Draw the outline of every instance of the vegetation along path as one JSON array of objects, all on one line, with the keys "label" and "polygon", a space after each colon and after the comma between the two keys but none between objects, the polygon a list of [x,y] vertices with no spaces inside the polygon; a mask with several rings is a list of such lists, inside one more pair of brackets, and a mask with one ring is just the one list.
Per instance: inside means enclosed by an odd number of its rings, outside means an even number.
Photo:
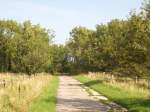
[{"label": "vegetation along path", "polygon": [[93,98],[89,96],[88,92],[86,92],[80,85],[82,84],[71,77],[69,76],[60,76],[60,84],[58,89],[57,102],[57,112],[106,112],[110,109],[109,106],[103,105],[105,104],[100,103]]}]

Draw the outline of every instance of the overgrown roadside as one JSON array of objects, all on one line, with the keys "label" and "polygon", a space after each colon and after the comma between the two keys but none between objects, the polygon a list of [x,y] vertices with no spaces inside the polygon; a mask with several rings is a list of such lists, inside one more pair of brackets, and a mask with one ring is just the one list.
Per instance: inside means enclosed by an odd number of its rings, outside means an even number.
[{"label": "overgrown roadside", "polygon": [[89,78],[82,75],[78,75],[78,76],[73,77],[78,80],[84,84],[84,85],[89,87],[102,94],[106,96],[111,100],[119,104],[120,104],[125,107],[131,112],[149,112],[150,110],[150,101],[147,97],[146,98],[144,94],[139,94],[135,92],[134,95],[132,92],[126,91],[122,88],[122,89],[114,87],[110,85],[108,85],[104,83],[102,82],[104,81],[98,80],[94,80]]},{"label": "overgrown roadside", "polygon": [[57,103],[56,98],[58,85],[59,81],[57,76],[53,76],[52,79],[49,84],[44,90],[39,97],[34,100],[30,106],[30,112],[55,112],[56,110],[56,101]]}]

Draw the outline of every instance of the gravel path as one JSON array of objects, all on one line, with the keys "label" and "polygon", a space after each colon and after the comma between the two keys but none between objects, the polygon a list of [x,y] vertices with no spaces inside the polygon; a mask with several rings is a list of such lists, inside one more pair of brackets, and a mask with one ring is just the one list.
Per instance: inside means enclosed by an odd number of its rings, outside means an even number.
[{"label": "gravel path", "polygon": [[107,112],[110,108],[107,106],[94,100],[94,98],[90,97],[88,93],[81,87],[80,88],[81,83],[78,81],[77,81],[71,77],[67,76],[62,76],[58,77],[60,78],[60,84],[58,89],[57,102],[57,112]]}]

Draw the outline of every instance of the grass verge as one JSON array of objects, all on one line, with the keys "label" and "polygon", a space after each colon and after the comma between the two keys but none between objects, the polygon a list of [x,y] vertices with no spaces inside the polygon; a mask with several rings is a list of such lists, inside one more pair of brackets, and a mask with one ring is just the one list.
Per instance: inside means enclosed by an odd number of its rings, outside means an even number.
[{"label": "grass verge", "polygon": [[56,101],[57,103],[56,99],[58,84],[59,80],[58,82],[58,78],[57,76],[53,76],[53,77],[49,84],[44,90],[39,97],[38,97],[31,103],[29,112],[56,112]]},{"label": "grass verge", "polygon": [[131,112],[150,112],[150,97],[145,96],[145,94],[140,94],[135,92],[135,93],[128,91],[126,91],[122,88],[113,87],[113,86],[103,83],[103,81],[99,80],[94,80],[89,78],[82,75],[78,75],[78,76],[73,77],[78,80],[84,84],[84,85],[89,87],[102,94],[105,96],[106,96],[111,100],[125,107]]}]

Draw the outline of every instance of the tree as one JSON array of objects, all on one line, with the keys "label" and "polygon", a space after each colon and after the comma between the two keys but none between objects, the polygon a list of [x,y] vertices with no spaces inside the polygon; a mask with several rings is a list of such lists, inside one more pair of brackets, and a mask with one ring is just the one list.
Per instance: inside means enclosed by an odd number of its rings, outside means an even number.
[{"label": "tree", "polygon": [[43,72],[47,70],[49,65],[51,64],[51,61],[50,46],[52,43],[53,34],[47,30],[43,28],[39,25],[32,25],[30,21],[27,21],[22,24],[20,24],[14,21],[8,20],[2,20],[4,21],[0,21],[0,65],[1,71],[6,71],[21,72],[26,73],[30,75],[34,73],[41,72]]},{"label": "tree", "polygon": [[149,76],[150,72],[150,38],[150,2],[146,2],[143,9],[140,13],[132,12],[129,17],[125,20],[120,20],[116,19],[111,21],[106,24],[103,24],[97,25],[95,32],[84,27],[75,27],[71,32],[70,36],[71,36],[69,41],[67,45],[72,56],[74,56],[75,60],[74,64],[77,66],[73,68],[80,71],[80,72],[85,71],[99,71],[112,72],[116,74],[116,73],[124,76]]},{"label": "tree", "polygon": [[47,67],[50,62],[50,54],[49,37],[48,32],[44,29],[42,28],[38,25],[32,26],[32,24],[31,23],[27,21],[28,22],[24,22],[23,26],[22,24],[20,35],[16,36],[13,40],[14,51],[13,60],[13,71],[14,69],[17,73],[18,71],[25,72],[30,75],[31,74],[38,72],[42,72],[42,71],[46,70]]},{"label": "tree", "polygon": [[0,71],[10,71],[11,69],[11,48],[14,46],[11,46],[11,42],[12,38],[16,35],[15,34],[18,30],[18,23],[17,25],[16,21],[9,20],[5,21],[6,20],[1,20],[0,23]]},{"label": "tree", "polygon": [[91,52],[88,51],[91,49],[90,40],[90,36],[92,35],[93,31],[88,29],[84,27],[78,26],[80,27],[75,27],[71,32],[71,34],[70,32],[71,37],[69,41],[67,43],[68,48],[70,48],[70,52],[72,56],[73,56],[75,60],[74,62],[76,66],[76,69],[80,71],[86,71],[86,69],[90,69],[89,64],[90,66],[91,60]]}]

